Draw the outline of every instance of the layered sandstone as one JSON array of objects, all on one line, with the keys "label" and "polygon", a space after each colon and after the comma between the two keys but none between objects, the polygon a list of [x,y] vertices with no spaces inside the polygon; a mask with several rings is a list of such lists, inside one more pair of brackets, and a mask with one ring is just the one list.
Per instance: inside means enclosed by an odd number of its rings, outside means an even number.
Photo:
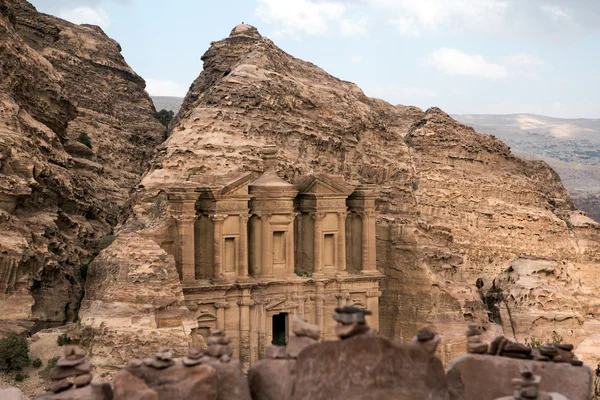
[{"label": "layered sandstone", "polygon": [[[147,158],[164,136],[163,128],[153,117],[154,108],[144,88],[145,82],[131,70],[121,55],[119,45],[94,26],[79,26],[38,12],[25,0],[1,0],[0,5],[0,62],[2,77],[0,84],[0,284],[0,328],[18,329],[13,323],[20,320],[22,327],[31,328],[33,322],[61,323],[75,320],[83,291],[82,265],[112,240],[112,230],[131,189],[137,182]],[[84,133],[91,139],[91,148],[81,143],[78,138]]]},{"label": "layered sandstone", "polygon": [[[252,27],[245,25],[237,26],[228,38],[213,43],[203,57],[204,70],[193,84],[167,141],[162,146],[136,191],[122,232],[131,232],[170,250],[177,223],[164,203],[168,196],[160,189],[166,185],[193,188],[194,176],[262,170],[258,150],[268,143],[279,146],[278,175],[291,182],[311,173],[340,174],[350,185],[375,184],[378,192],[377,265],[386,275],[380,305],[380,332],[398,341],[408,341],[422,325],[432,325],[442,336],[441,356],[445,362],[465,350],[464,330],[469,322],[490,328],[485,299],[497,275],[525,260],[552,264],[554,269],[527,268],[536,274],[536,285],[548,285],[550,291],[560,291],[564,298],[550,306],[540,297],[537,303],[517,295],[500,301],[511,309],[497,318],[495,329],[523,337],[535,327],[540,337],[549,337],[554,330],[566,340],[579,344],[596,327],[595,302],[590,296],[595,290],[594,276],[598,249],[598,226],[576,212],[558,176],[544,162],[524,160],[514,156],[506,145],[490,135],[482,135],[455,121],[437,107],[424,111],[417,108],[391,104],[365,96],[356,85],[337,79],[314,65],[286,54]],[[110,285],[116,293],[125,282],[120,278],[106,283],[95,280],[87,282],[90,294],[103,285]],[[506,293],[519,290],[513,280],[496,279]],[[143,257],[143,248],[129,248],[120,257]],[[123,275],[127,264],[119,264],[117,276]],[[102,268],[103,255],[91,268]],[[95,317],[110,319],[109,312]],[[477,291],[478,278],[483,286]]]}]

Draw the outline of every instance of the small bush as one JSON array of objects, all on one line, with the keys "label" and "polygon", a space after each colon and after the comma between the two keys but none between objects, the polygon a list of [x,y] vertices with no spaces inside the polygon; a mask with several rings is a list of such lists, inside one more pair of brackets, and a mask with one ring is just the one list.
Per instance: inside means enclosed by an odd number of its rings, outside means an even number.
[{"label": "small bush", "polygon": [[543,345],[543,341],[540,339],[533,336],[525,338],[525,344],[533,349],[536,349],[542,346]]},{"label": "small bush", "polygon": [[294,270],[295,274],[300,277],[312,277],[312,274],[306,271],[298,270]]},{"label": "small bush", "polygon": [[39,374],[39,376],[43,379],[47,379],[49,375],[51,370],[56,366],[56,364],[60,357],[58,356],[57,356],[48,361],[48,362],[45,368]]},{"label": "small bush", "polygon": [[57,342],[58,346],[62,346],[70,344],[71,340],[66,333],[59,336],[58,335]]},{"label": "small bush", "polygon": [[171,122],[174,117],[174,112],[170,110],[168,111],[164,109],[163,109],[158,112],[154,114],[154,117],[159,120],[159,121],[163,126],[168,127],[170,122]]},{"label": "small bush", "polygon": [[29,353],[29,348],[27,340],[23,337],[15,333],[10,333],[4,338],[0,339],[0,371],[19,371],[30,364]]},{"label": "small bush", "polygon": [[92,148],[92,144],[91,139],[86,132],[83,132],[79,135],[78,140],[78,141],[86,146],[91,149]]},{"label": "small bush", "polygon": [[26,376],[27,375],[22,374],[21,372],[17,372],[14,379],[15,379],[15,382],[21,382],[25,380]]},{"label": "small bush", "polygon": [[43,364],[41,359],[38,358],[34,360],[33,359],[32,366],[37,369],[41,367],[42,365]]}]

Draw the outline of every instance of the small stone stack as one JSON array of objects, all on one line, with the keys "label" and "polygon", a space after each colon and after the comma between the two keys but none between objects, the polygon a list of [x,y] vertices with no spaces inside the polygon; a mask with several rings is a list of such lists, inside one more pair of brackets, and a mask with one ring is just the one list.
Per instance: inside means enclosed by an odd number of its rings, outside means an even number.
[{"label": "small stone stack", "polygon": [[173,353],[171,349],[167,348],[160,348],[155,356],[149,358],[143,359],[142,363],[147,366],[156,369],[165,369],[174,365],[175,363],[173,359]]},{"label": "small stone stack", "polygon": [[224,331],[220,330],[213,330],[211,334],[208,339],[208,347],[206,351],[206,357],[210,357],[214,359],[217,359],[222,362],[226,363],[230,361],[233,353],[232,349],[229,345],[231,341]]},{"label": "small stone stack", "polygon": [[506,396],[495,400],[568,400],[567,398],[558,393],[549,393],[541,391],[540,388],[541,377],[538,375],[534,375],[533,370],[533,366],[529,365],[524,365],[521,370],[521,374],[520,378],[512,379],[512,384],[514,388],[513,396]]},{"label": "small stone stack", "polygon": [[413,343],[418,345],[422,347],[425,351],[431,355],[434,355],[440,340],[440,338],[435,332],[428,328],[421,328],[418,332],[414,339],[413,338]]},{"label": "small stone stack", "polygon": [[550,361],[560,363],[569,363],[575,366],[583,366],[582,361],[576,359],[575,355],[572,351],[574,346],[570,344],[552,344],[548,343],[534,350],[529,346],[511,341],[503,336],[498,336],[490,343],[489,347],[488,354],[526,360],[531,359],[537,361]]},{"label": "small stone stack", "polygon": [[507,357],[511,358],[522,359],[532,359],[532,349],[525,345],[519,343],[513,342],[503,336],[497,336],[490,344],[488,354],[493,355],[498,355]]},{"label": "small stone stack", "polygon": [[352,306],[344,306],[346,307],[336,308],[333,317],[338,323],[335,329],[336,335],[342,340],[350,338],[354,336],[366,334],[372,331],[366,323],[365,315],[372,315],[372,311],[360,309]]},{"label": "small stone stack", "polygon": [[193,347],[188,350],[188,355],[182,359],[182,364],[187,367],[192,367],[198,365],[202,363],[202,358],[204,354],[203,350],[199,347]]},{"label": "small stone stack", "polygon": [[290,358],[297,358],[301,351],[305,348],[318,342],[320,335],[320,328],[316,325],[311,324],[299,316],[294,316],[292,323],[292,330],[295,336],[290,337],[286,349],[286,355]]},{"label": "small stone stack", "polygon": [[91,383],[93,378],[92,373],[92,366],[89,362],[83,350],[76,346],[66,346],[64,354],[57,362],[56,367],[49,373],[49,378],[53,383],[50,390],[54,393],[59,393],[68,389],[85,387]]},{"label": "small stone stack", "polygon": [[539,347],[535,353],[535,359],[539,361],[550,361],[560,363],[569,363],[576,366],[580,366],[583,365],[583,362],[575,358],[575,354],[572,352],[573,348],[573,344],[552,344],[548,343]]},{"label": "small stone stack", "polygon": [[467,352],[473,354],[487,354],[489,345],[481,340],[481,330],[475,325],[469,325],[468,330],[466,334],[467,338]]}]

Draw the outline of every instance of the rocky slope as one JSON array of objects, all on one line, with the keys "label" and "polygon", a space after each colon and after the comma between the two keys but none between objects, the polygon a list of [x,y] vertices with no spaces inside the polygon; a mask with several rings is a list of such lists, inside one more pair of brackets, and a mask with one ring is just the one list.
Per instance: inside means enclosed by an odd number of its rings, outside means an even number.
[{"label": "rocky slope", "polygon": [[[543,162],[519,159],[504,143],[489,135],[481,135],[434,107],[424,112],[416,107],[396,106],[366,96],[356,85],[335,78],[314,65],[288,55],[251,27],[244,25],[236,27],[228,38],[213,43],[203,57],[204,70],[190,88],[168,140],[162,146],[134,195],[127,222],[119,231],[136,239],[140,247],[131,246],[119,257],[143,260],[145,248],[158,244],[167,249],[164,238],[174,234],[175,225],[160,188],[172,183],[186,185],[195,175],[260,169],[259,148],[268,143],[279,145],[279,176],[292,181],[314,172],[341,174],[351,183],[376,183],[378,190],[377,264],[386,275],[380,306],[381,333],[396,340],[408,341],[422,325],[433,325],[444,339],[441,354],[445,360],[464,351],[464,333],[467,323],[476,322],[488,330],[502,331],[523,341],[527,336],[549,337],[554,331],[577,344],[597,330],[594,269],[598,267],[598,225],[575,210],[557,174]],[[110,314],[95,312],[101,308],[110,309],[111,299],[100,296],[87,296],[82,307],[82,319],[94,317],[95,324],[110,320]],[[92,266],[95,271],[120,252],[111,246]],[[535,289],[515,278],[517,269],[522,276],[534,276]],[[132,271],[131,265],[113,265],[115,277]],[[100,280],[90,280],[87,285],[91,293],[102,285]],[[107,283],[116,290],[127,282],[118,278]],[[133,321],[144,308],[141,302],[131,315]],[[182,301],[172,298],[171,306],[179,307]],[[536,267],[520,268],[531,261]],[[525,295],[534,289],[535,297]]]},{"label": "rocky slope", "polygon": [[472,126],[480,132],[490,133],[507,143],[516,154],[526,157],[544,160],[558,173],[570,193],[574,203],[578,208],[586,212],[596,221],[600,221],[600,150],[600,119],[561,119],[532,114],[512,114],[510,115],[458,115],[452,116],[459,121]]},{"label": "rocky slope", "polygon": [[[0,290],[0,329],[20,329],[13,325],[17,320],[21,329],[31,329],[34,324],[60,323],[75,320],[83,291],[82,265],[112,240],[112,231],[131,188],[136,184],[149,156],[164,137],[164,128],[153,118],[154,108],[144,88],[145,82],[132,71],[121,56],[119,45],[94,26],[79,26],[38,12],[25,0],[0,0],[0,148]],[[91,139],[91,148],[80,142],[83,132]]]}]

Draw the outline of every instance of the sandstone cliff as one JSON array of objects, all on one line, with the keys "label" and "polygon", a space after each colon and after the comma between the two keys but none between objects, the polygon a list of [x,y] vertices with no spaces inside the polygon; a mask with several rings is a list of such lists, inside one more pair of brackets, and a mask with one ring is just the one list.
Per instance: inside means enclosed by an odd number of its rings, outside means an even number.
[{"label": "sandstone cliff", "polygon": [[[557,175],[544,162],[526,161],[512,155],[507,145],[489,135],[482,135],[455,121],[437,107],[424,111],[367,97],[356,85],[333,77],[314,65],[286,54],[252,27],[243,25],[236,27],[228,38],[214,43],[203,56],[204,70],[190,88],[170,136],[160,149],[134,195],[121,234],[134,235],[140,247],[133,245],[118,257],[141,259],[152,242],[167,250],[172,244],[175,226],[160,189],[166,184],[191,185],[195,175],[260,170],[259,147],[269,143],[279,145],[278,175],[291,181],[314,172],[341,174],[349,183],[376,183],[378,190],[377,265],[386,275],[380,305],[381,334],[396,340],[408,341],[422,325],[433,325],[442,336],[441,354],[446,361],[455,354],[464,352],[464,332],[468,322],[523,338],[534,334],[547,337],[554,331],[577,344],[596,330],[594,274],[598,258],[598,225],[577,213]],[[110,281],[90,280],[81,315],[84,320],[93,315],[97,324],[111,319],[110,313],[96,311],[120,300],[94,295],[101,286],[116,292],[127,284],[124,278]],[[553,268],[525,268],[525,274],[535,274],[535,287],[546,287],[531,302],[522,294],[536,289],[515,279],[505,279],[503,272],[511,274],[516,265],[527,265],[531,260],[538,265],[550,263]],[[495,281],[508,298],[485,306],[484,300]],[[112,257],[121,250],[111,246],[91,265],[95,274]],[[141,301],[131,312],[132,321],[144,309]],[[124,277],[132,267],[112,264]],[[565,299],[558,302],[548,293],[563,294]],[[480,277],[483,287],[478,291],[475,283]],[[171,306],[178,307],[180,300],[172,298]],[[489,324],[488,311],[498,325]],[[505,318],[494,318],[494,311]]]},{"label": "sandstone cliff", "polygon": [[[0,320],[0,330],[10,322],[20,321],[25,328],[31,328],[34,322],[60,323],[75,320],[83,291],[82,265],[109,243],[121,209],[142,172],[147,158],[163,138],[164,130],[153,117],[154,109],[142,79],[134,73],[121,56],[119,45],[94,26],[79,26],[38,12],[25,0],[0,0],[0,62],[2,79],[0,83],[0,252]],[[91,149],[78,139],[85,133],[91,140]]]}]

